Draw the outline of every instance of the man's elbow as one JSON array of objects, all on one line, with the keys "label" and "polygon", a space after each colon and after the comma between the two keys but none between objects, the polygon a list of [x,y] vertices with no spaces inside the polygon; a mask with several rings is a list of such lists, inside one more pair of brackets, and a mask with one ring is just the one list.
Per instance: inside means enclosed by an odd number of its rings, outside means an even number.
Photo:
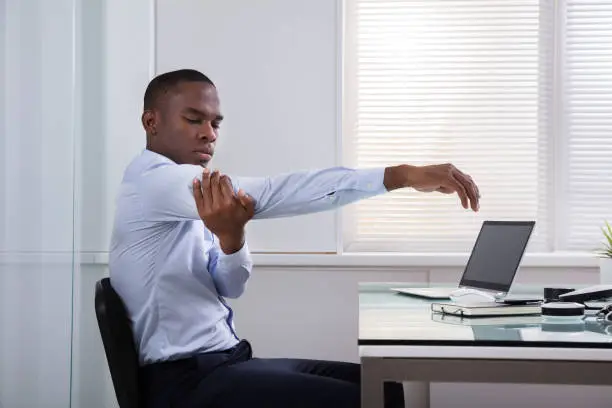
[{"label": "man's elbow", "polygon": [[213,275],[213,279],[217,288],[219,295],[228,298],[238,298],[244,293],[246,286],[251,274],[251,267],[242,266],[238,267],[233,267],[229,268],[225,267],[218,270],[218,272]]},{"label": "man's elbow", "polygon": [[247,284],[246,281],[240,284],[227,285],[227,286],[223,288],[221,295],[226,298],[232,299],[236,299],[240,297],[245,292]]}]

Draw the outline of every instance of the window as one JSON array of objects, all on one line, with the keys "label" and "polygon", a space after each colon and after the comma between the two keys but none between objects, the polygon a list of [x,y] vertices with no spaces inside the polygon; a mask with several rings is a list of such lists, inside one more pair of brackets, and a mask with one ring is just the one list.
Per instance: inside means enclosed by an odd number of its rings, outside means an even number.
[{"label": "window", "polygon": [[424,164],[451,162],[474,177],[483,195],[479,214],[461,208],[458,197],[402,190],[351,205],[344,213],[344,251],[469,252],[483,219],[537,220],[528,251],[590,251],[600,245],[603,219],[612,219],[612,0],[347,0],[345,18],[344,133],[344,159],[349,166],[369,167],[403,163]]}]

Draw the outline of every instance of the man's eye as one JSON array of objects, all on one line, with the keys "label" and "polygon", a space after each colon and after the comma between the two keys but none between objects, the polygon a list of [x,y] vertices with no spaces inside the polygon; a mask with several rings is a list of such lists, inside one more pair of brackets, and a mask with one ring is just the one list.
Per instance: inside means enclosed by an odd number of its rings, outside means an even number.
[{"label": "man's eye", "polygon": [[200,124],[202,120],[198,119],[184,118],[190,123],[195,124]]},{"label": "man's eye", "polygon": [[212,126],[214,129],[218,129],[220,126],[220,122],[216,121],[214,121],[212,122]]}]

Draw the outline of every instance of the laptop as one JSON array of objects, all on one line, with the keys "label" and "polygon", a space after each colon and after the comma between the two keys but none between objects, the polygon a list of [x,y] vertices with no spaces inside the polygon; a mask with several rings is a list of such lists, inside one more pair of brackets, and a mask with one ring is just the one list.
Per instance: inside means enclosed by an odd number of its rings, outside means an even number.
[{"label": "laptop", "polygon": [[[403,294],[434,300],[453,299],[453,295],[460,290],[472,290],[476,292],[493,294],[491,300],[499,300],[505,298],[511,301],[507,296],[525,251],[535,225],[535,221],[484,221],[481,228],[459,283],[457,287],[396,288],[390,290]],[[524,297],[517,297],[516,302],[531,300]]]}]

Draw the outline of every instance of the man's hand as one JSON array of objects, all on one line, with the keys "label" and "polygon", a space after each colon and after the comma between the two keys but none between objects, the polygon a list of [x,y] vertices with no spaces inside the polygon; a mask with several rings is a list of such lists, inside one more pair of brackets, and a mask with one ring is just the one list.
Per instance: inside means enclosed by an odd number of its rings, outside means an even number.
[{"label": "man's hand", "polygon": [[463,208],[471,207],[473,211],[478,211],[480,195],[478,188],[472,178],[459,170],[452,164],[436,165],[418,166],[404,165],[392,167],[388,167],[385,172],[384,181],[385,187],[390,191],[399,188],[411,187],[418,191],[427,192],[435,191],[447,194],[456,193],[459,195]]},{"label": "man's hand", "polygon": [[204,169],[201,182],[196,178],[193,183],[193,191],[199,215],[208,229],[219,238],[222,251],[227,254],[234,253],[241,249],[244,244],[245,236],[244,230],[246,224],[254,215],[254,200],[241,190],[235,195],[229,178],[215,170],[211,174],[209,170]]}]

